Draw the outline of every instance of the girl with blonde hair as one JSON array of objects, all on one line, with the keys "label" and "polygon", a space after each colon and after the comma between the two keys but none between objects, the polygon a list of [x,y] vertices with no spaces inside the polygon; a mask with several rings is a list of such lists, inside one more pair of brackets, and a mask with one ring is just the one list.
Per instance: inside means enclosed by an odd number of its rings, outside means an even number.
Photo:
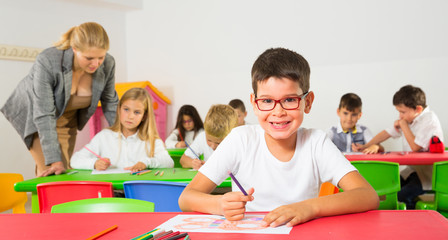
[{"label": "girl with blonde hair", "polygon": [[109,39],[107,33],[99,23],[87,22],[69,29],[53,47],[44,50],[37,57],[30,72],[18,85],[1,110],[22,138],[26,146],[29,150],[36,164],[36,173],[37,177],[64,173],[66,169],[70,167],[70,158],[73,153],[76,140],[77,130],[81,130],[95,112],[100,100],[103,112],[109,124],[112,124],[115,118],[118,97],[115,90],[115,62],[113,57],[107,53],[109,46]]},{"label": "girl with blonde hair", "polygon": [[[71,160],[72,167],[78,169],[88,169],[105,170],[109,168],[115,168],[127,170],[134,172],[149,168],[172,168],[174,164],[157,132],[152,100],[149,94],[145,89],[139,88],[132,88],[123,95],[117,107],[117,117],[113,126],[100,132],[82,149],[74,154]],[[95,156],[92,152],[97,153],[100,157]]]}]

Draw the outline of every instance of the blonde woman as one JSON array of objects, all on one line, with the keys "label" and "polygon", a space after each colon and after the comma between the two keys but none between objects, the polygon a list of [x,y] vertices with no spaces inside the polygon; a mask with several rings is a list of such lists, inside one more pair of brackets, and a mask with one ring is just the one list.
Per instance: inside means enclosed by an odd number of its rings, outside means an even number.
[{"label": "blonde woman", "polygon": [[36,173],[37,177],[63,173],[70,165],[69,161],[74,149],[77,131],[82,129],[95,111],[100,100],[103,112],[108,122],[112,124],[115,118],[118,99],[115,89],[115,61],[107,52],[109,48],[109,40],[106,32],[102,26],[93,22],[87,22],[69,29],[54,46],[45,50],[37,56],[36,60],[30,72],[18,85],[1,110],[20,135],[31,154],[36,164]]},{"label": "blonde woman", "polygon": [[[132,88],[125,93],[120,100],[117,110],[117,117],[114,124],[111,128],[103,130],[96,135],[86,147],[75,153],[71,160],[71,167],[78,169],[88,169],[105,170],[109,168],[125,169],[134,172],[149,168],[172,168],[174,164],[157,132],[152,101],[149,94],[145,89],[139,88]],[[96,156],[92,152],[96,153],[100,158]]]}]

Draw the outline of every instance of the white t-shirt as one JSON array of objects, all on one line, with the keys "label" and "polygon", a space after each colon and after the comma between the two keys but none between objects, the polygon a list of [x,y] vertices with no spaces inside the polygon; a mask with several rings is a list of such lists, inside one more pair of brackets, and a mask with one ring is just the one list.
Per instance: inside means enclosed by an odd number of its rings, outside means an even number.
[{"label": "white t-shirt", "polygon": [[[248,202],[246,206],[246,211],[270,211],[280,206],[318,197],[321,183],[330,182],[337,185],[341,178],[349,172],[356,170],[326,135],[322,130],[300,128],[297,133],[297,140],[295,154],[289,162],[281,162],[272,155],[266,145],[264,130],[258,125],[247,125],[234,128],[218,147],[212,157],[198,170],[217,185],[229,177],[229,172],[233,173],[244,189],[254,188],[254,201]],[[236,185],[232,184],[232,191],[240,191]]]},{"label": "white t-shirt", "polygon": [[[206,141],[205,130],[198,134],[198,135],[190,146],[191,149],[187,148],[184,153],[187,156],[194,159],[198,158],[199,156],[203,154],[204,161],[207,161],[214,151],[211,147],[207,145],[207,139]],[[190,150],[193,149],[194,153]],[[197,156],[194,154],[196,152]]]},{"label": "white t-shirt", "polygon": [[[428,105],[422,112],[421,114],[417,116],[409,126],[411,130],[415,137],[414,143],[422,147],[422,151],[428,151],[429,147],[430,140],[432,136],[438,136],[442,140],[444,139],[443,134],[442,128],[440,122],[438,118],[434,112],[430,111]],[[417,172],[421,182],[424,190],[428,190],[432,188],[432,165],[408,165],[410,166],[401,167],[401,175],[406,179],[412,172]],[[385,131],[393,138],[402,137],[402,143],[403,151],[412,151],[410,146],[400,128],[398,132],[393,126]]]},{"label": "white t-shirt", "polygon": [[[108,129],[104,129],[94,136],[94,138],[85,146],[99,155],[104,158],[109,158],[111,162],[110,168],[117,168],[122,169],[126,167],[130,167],[134,165],[138,162],[143,162],[148,168],[171,168],[174,166],[174,162],[165,148],[162,140],[158,139],[155,142],[155,146],[154,157],[150,158],[147,154],[145,148],[145,142],[139,139],[138,132],[135,134],[126,138],[120,133]],[[86,149],[82,148],[72,156],[70,163],[72,168],[79,169],[94,169],[94,165],[97,159],[97,157]],[[148,151],[151,145],[147,143]]]},{"label": "white t-shirt", "polygon": [[[179,130],[178,129],[174,129],[170,135],[166,138],[165,142],[166,148],[170,149],[175,148],[176,148],[175,145],[179,142],[178,138],[179,134]],[[191,144],[193,141],[195,137],[195,133],[194,131],[187,131],[185,132],[184,141],[185,141],[189,144]],[[197,136],[204,130],[202,129],[198,131],[198,132],[196,135]]]}]

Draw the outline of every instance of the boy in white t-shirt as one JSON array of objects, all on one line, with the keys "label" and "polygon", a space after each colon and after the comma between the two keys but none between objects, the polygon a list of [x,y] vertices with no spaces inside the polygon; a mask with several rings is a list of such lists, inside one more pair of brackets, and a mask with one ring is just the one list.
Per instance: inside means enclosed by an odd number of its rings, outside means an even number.
[{"label": "boy in white t-shirt", "polygon": [[[231,106],[222,104],[212,105],[208,112],[204,122],[204,131],[199,134],[194,141],[185,151],[180,160],[180,162],[183,168],[188,168],[199,169],[209,158],[217,147],[230,132],[233,128],[237,126],[238,118],[236,111]],[[199,159],[199,155],[203,155],[203,161]]]},{"label": "boy in white t-shirt", "polygon": [[[431,137],[436,135],[443,141],[443,131],[439,120],[435,113],[430,110],[426,103],[426,99],[425,94],[422,89],[411,85],[406,85],[399,89],[393,96],[393,104],[399,113],[399,119],[395,121],[393,127],[384,130],[378,134],[362,148],[370,147],[373,144],[378,144],[390,138],[395,138],[402,137],[402,141],[403,151],[428,151]],[[401,168],[401,189],[398,193],[398,200],[405,203],[408,209],[414,209],[417,196],[423,194],[425,190],[430,190],[432,187],[432,165],[414,165]]]},{"label": "boy in white t-shirt", "polygon": [[[323,131],[299,128],[303,120],[304,113],[309,113],[314,99],[314,93],[309,90],[309,79],[310,71],[308,63],[301,55],[283,48],[267,49],[255,62],[252,69],[252,84],[254,92],[251,96],[251,103],[260,125],[248,125],[235,128],[224,140],[179,197],[180,208],[184,211],[196,211],[223,215],[229,220],[239,220],[243,218],[246,211],[271,211],[264,217],[264,225],[274,227],[286,223],[289,227],[319,217],[358,212],[376,209],[379,204],[379,197],[370,185],[340,152]],[[232,191],[221,195],[210,195],[216,186],[229,176],[229,172],[233,173],[247,192],[247,196],[232,184]],[[328,181],[342,188],[345,192],[318,198],[320,184]]]}]

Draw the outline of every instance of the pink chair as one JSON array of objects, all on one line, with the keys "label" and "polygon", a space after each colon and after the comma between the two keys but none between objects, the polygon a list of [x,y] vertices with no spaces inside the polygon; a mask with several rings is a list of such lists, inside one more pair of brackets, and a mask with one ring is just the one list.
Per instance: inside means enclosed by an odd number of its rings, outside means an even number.
[{"label": "pink chair", "polygon": [[108,182],[82,181],[62,181],[58,182],[51,182],[39,184],[37,186],[37,192],[39,204],[40,213],[50,213],[53,205],[64,203],[66,202],[84,199],[94,198],[113,197],[113,190],[112,183]]}]

